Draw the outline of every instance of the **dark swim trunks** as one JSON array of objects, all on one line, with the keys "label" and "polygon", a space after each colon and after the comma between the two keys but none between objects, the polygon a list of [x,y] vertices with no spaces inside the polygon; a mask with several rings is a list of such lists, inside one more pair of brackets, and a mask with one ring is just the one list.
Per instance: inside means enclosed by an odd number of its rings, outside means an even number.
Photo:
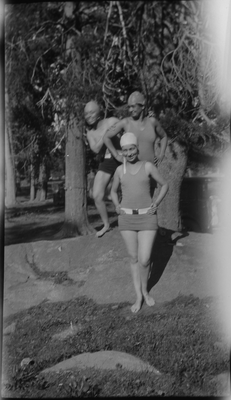
[{"label": "dark swim trunks", "polygon": [[110,158],[104,158],[103,163],[102,161],[99,165],[98,171],[102,171],[108,174],[113,175],[118,166],[122,164],[113,157]]},{"label": "dark swim trunks", "polygon": [[134,215],[122,214],[118,216],[118,221],[119,231],[140,231],[157,230],[158,228],[158,222],[157,215],[148,214]]}]

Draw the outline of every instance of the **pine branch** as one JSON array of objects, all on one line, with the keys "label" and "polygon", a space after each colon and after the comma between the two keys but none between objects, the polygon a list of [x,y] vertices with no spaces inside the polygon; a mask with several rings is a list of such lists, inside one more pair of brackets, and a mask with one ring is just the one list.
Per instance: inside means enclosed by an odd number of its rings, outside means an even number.
[{"label": "pine branch", "polygon": [[110,1],[110,4],[107,17],[105,32],[104,36],[103,47],[105,46],[107,36],[108,32],[109,21],[113,5],[114,5],[114,1]]},{"label": "pine branch", "polygon": [[64,134],[61,138],[57,145],[50,151],[50,155],[51,154],[56,151],[56,150],[60,145],[64,139],[66,135]]},{"label": "pine branch", "polygon": [[36,139],[36,136],[34,136],[34,137],[30,143],[28,144],[30,145],[28,145],[24,148],[19,151],[16,155],[17,156],[33,145]]}]

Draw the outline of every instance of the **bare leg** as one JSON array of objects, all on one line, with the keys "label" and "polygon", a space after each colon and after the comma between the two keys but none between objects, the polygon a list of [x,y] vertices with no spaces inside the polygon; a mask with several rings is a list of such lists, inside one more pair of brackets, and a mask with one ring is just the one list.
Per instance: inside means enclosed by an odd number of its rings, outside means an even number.
[{"label": "bare leg", "polygon": [[138,257],[140,270],[141,286],[142,293],[146,303],[149,306],[153,306],[155,303],[154,299],[149,295],[147,289],[147,285],[150,269],[150,257],[152,248],[156,235],[157,231],[139,231],[138,234]]},{"label": "bare leg", "polygon": [[105,197],[109,200],[113,200],[111,198],[110,190],[111,191],[112,184],[112,180],[110,180],[108,186],[107,185],[107,189],[106,193],[107,191],[107,196]]},{"label": "bare leg", "polygon": [[131,310],[133,313],[137,313],[140,309],[142,304],[142,294],[141,287],[140,272],[137,255],[137,232],[133,231],[121,231],[121,234],[125,242],[130,259],[131,272],[132,274],[133,282],[136,294],[136,302],[132,305]]},{"label": "bare leg", "polygon": [[104,225],[103,229],[102,229],[96,233],[97,237],[100,237],[104,235],[109,229],[109,221],[105,203],[103,199],[104,199],[105,191],[111,177],[111,175],[106,173],[102,171],[98,171],[95,177],[93,188],[93,196],[95,203],[95,205],[100,215]]},{"label": "bare leg", "polygon": [[141,287],[140,274],[138,260],[137,262],[133,262],[131,259],[130,267],[131,265],[131,270],[133,281],[134,286],[136,294],[136,302],[132,305],[131,310],[134,313],[138,312],[140,310],[142,302],[142,297]]}]

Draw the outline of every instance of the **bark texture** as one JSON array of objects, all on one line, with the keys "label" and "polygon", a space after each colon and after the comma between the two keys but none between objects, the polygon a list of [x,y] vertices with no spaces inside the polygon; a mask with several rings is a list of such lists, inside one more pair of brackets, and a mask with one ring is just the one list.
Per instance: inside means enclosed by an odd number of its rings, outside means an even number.
[{"label": "bark texture", "polygon": [[34,201],[35,199],[35,173],[33,165],[31,164],[30,170],[31,168],[30,175],[30,201]]},{"label": "bark texture", "polygon": [[5,131],[5,155],[6,177],[6,184],[5,199],[5,203],[6,207],[11,207],[15,205],[16,201],[16,190],[15,179],[14,162],[10,140],[11,136],[12,138],[9,116],[9,108],[8,95],[6,91],[5,96],[5,103],[6,111],[5,118],[6,116]]},{"label": "bark texture", "polygon": [[67,237],[91,234],[95,231],[88,222],[87,211],[87,190],[85,168],[85,151],[82,132],[78,129],[76,119],[72,117],[68,125],[67,132],[66,155],[65,153],[66,160],[65,203],[65,219],[61,234],[62,237]]},{"label": "bark texture", "polygon": [[39,167],[39,174],[38,187],[36,195],[36,200],[39,201],[45,201],[47,197],[47,179],[46,168],[44,163],[41,163]]},{"label": "bark texture", "polygon": [[[169,190],[166,196],[160,205],[158,209],[158,220],[159,226],[170,230],[178,232],[182,230],[180,214],[179,210],[180,196],[180,189],[184,174],[186,169],[187,163],[187,149],[176,141],[167,145],[165,157],[158,169],[160,173],[165,179],[169,185]],[[157,196],[160,190],[160,187],[157,187],[156,192],[154,198]]]}]

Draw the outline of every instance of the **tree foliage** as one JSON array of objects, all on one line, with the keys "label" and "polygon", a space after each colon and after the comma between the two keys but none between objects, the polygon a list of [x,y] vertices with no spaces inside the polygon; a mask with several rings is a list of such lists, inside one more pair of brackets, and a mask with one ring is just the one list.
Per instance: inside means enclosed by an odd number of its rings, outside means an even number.
[{"label": "tree foliage", "polygon": [[158,114],[167,108],[174,108],[182,118],[205,120],[208,124],[215,118],[219,108],[220,99],[216,87],[216,76],[218,65],[216,55],[216,46],[212,38],[204,28],[210,22],[206,10],[205,2],[199,0],[191,1],[165,1],[145,2],[141,1],[133,2],[112,2],[108,11],[105,39],[111,44],[106,58],[105,69],[106,73],[103,88],[105,101],[109,108],[118,106],[118,96],[121,103],[125,101],[129,92],[135,89],[141,89],[145,94],[148,100],[148,108],[154,108]]},{"label": "tree foliage", "polygon": [[32,108],[36,109],[35,115],[40,111],[42,132],[44,124],[50,129],[52,123],[56,124],[55,137],[55,145],[64,139],[64,125],[73,111],[83,129],[82,113],[84,105],[91,97],[101,102],[103,98],[107,113],[113,112],[126,103],[129,94],[136,89],[143,91],[147,98],[147,109],[156,111],[157,116],[171,107],[183,118],[209,122],[216,117],[217,93],[214,84],[214,50],[214,45],[203,28],[205,11],[204,3],[199,0],[193,1],[178,0],[173,2],[165,1],[146,2],[142,1],[102,2],[56,2],[7,5],[6,20],[6,80],[12,107],[22,105],[24,114],[27,106],[30,114]]},{"label": "tree foliage", "polygon": [[[162,119],[171,140],[177,140],[187,146],[202,146],[213,138],[224,142],[224,137],[217,135],[217,129],[223,129],[219,122],[219,98],[213,82],[217,66],[214,60],[214,44],[202,26],[207,23],[203,2],[199,0],[179,0],[172,2],[165,0],[152,2],[138,1],[112,1],[48,2],[6,5],[6,83],[9,93],[15,150],[16,156],[21,163],[34,163],[38,171],[41,164],[52,165],[54,157],[60,154],[64,155],[64,147],[67,143],[78,144],[78,140],[84,141],[84,130],[83,111],[85,103],[92,99],[99,101],[105,109],[105,116],[112,113],[121,117],[128,113],[125,106],[129,94],[136,89],[142,91],[147,99],[147,110]],[[87,165],[92,168],[96,165],[91,152],[87,149]],[[76,133],[76,141],[69,140],[68,135]],[[69,126],[75,118],[75,130],[69,130]],[[206,128],[209,124],[213,129]]]},{"label": "tree foliage", "polygon": [[[38,175],[40,163],[46,163],[50,160],[49,151],[53,144],[53,138],[48,135],[48,130],[52,120],[52,114],[51,110],[48,106],[45,113],[41,113],[37,105],[37,103],[40,99],[42,89],[39,85],[39,80],[37,77],[33,80],[36,62],[44,48],[44,43],[40,41],[37,46],[34,46],[34,38],[33,33],[34,29],[39,27],[40,16],[42,9],[42,5],[36,3],[34,4],[20,4],[8,5],[6,11],[6,83],[9,93],[11,117],[11,123],[13,135],[14,151],[17,165],[22,168],[23,167],[32,165]],[[42,73],[40,73],[40,79],[42,79]]]}]

